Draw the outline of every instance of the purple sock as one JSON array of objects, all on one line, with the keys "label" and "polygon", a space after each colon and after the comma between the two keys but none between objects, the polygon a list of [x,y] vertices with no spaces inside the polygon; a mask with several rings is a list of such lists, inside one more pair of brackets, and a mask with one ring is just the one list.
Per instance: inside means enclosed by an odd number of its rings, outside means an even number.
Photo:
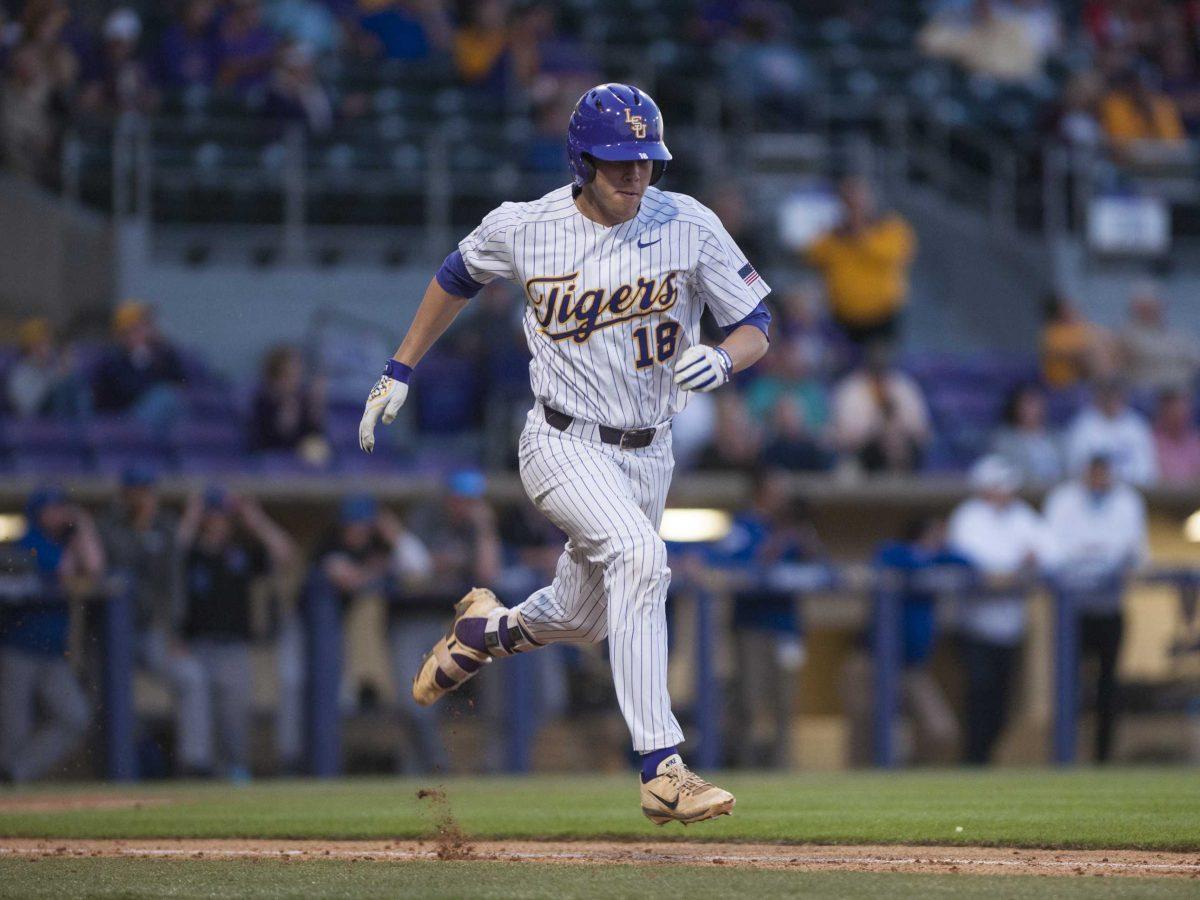
[{"label": "purple sock", "polygon": [[658,767],[662,761],[673,755],[678,753],[677,748],[673,746],[668,748],[654,750],[642,755],[641,760],[642,768],[641,779],[644,784],[656,777]]}]

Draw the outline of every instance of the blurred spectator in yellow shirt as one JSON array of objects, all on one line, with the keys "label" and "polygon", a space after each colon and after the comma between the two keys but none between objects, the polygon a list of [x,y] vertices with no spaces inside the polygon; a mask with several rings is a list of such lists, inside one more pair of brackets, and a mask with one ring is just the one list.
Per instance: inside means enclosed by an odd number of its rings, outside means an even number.
[{"label": "blurred spectator in yellow shirt", "polygon": [[454,66],[462,82],[472,86],[502,90],[506,79],[509,60],[508,4],[502,0],[484,0],[471,6],[465,23],[455,31],[452,42]]},{"label": "blurred spectator in yellow shirt", "polygon": [[1113,370],[1113,342],[1106,331],[1085,318],[1068,299],[1056,293],[1051,293],[1044,302],[1044,323],[1040,339],[1040,358],[1042,378],[1048,387],[1055,389],[1069,388],[1094,377],[1110,374]]},{"label": "blurred spectator in yellow shirt", "polygon": [[1106,135],[1119,153],[1142,153],[1144,147],[1152,152],[1183,143],[1187,138],[1178,108],[1173,100],[1152,85],[1147,73],[1128,70],[1116,76],[1100,105],[1100,121]]},{"label": "blurred spectator in yellow shirt", "polygon": [[845,178],[839,188],[844,210],[843,222],[835,229],[815,241],[808,251],[808,262],[822,273],[833,318],[853,342],[861,346],[880,339],[891,340],[897,336],[900,315],[908,298],[908,273],[916,248],[916,239],[909,224],[896,213],[877,214],[871,185],[862,177]]}]

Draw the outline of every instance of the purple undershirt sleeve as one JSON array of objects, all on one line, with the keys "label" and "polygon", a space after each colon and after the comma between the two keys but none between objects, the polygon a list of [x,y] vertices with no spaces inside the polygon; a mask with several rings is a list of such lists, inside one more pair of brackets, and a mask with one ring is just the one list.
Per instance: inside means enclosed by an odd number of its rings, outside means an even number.
[{"label": "purple undershirt sleeve", "polygon": [[437,283],[448,293],[454,296],[468,298],[474,297],[484,286],[473,279],[468,272],[460,251],[456,250],[447,256],[435,276]]},{"label": "purple undershirt sleeve", "polygon": [[741,326],[750,325],[759,329],[769,339],[769,325],[771,321],[771,314],[765,303],[760,301],[757,307],[747,316],[729,326],[722,326],[723,333],[727,336]]}]

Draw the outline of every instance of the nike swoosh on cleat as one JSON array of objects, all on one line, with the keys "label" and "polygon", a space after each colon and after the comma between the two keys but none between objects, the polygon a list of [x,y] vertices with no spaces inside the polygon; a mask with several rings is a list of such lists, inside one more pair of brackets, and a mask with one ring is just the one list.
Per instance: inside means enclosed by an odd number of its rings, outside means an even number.
[{"label": "nike swoosh on cleat", "polygon": [[638,240],[638,248],[645,248],[657,243],[661,241],[661,237],[653,241],[649,241],[644,244],[640,238]]},{"label": "nike swoosh on cleat", "polygon": [[673,801],[668,801],[656,793],[648,790],[648,793],[664,805],[667,809],[674,810],[677,808],[678,802],[678,797]]}]

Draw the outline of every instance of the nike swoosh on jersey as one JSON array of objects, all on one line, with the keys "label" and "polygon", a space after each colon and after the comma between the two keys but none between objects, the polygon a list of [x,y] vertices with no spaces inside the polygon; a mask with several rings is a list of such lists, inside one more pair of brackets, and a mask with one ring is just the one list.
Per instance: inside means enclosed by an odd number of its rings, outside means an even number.
[{"label": "nike swoosh on jersey", "polygon": [[648,790],[650,794],[666,806],[669,810],[676,810],[678,803],[678,797],[673,801],[668,801],[656,793]]},{"label": "nike swoosh on jersey", "polygon": [[640,237],[638,240],[638,248],[645,248],[657,243],[663,239],[661,237],[653,241],[650,241],[643,243]]}]

